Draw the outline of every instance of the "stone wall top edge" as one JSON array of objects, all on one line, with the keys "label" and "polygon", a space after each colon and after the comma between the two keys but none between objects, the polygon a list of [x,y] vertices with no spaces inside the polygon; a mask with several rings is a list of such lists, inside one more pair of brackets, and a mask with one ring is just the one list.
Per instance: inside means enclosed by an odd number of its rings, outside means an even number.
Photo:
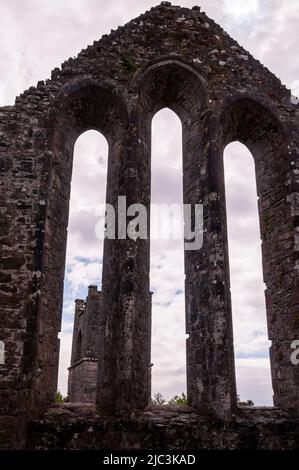
[{"label": "stone wall top edge", "polygon": [[[123,70],[121,62],[121,50],[117,53],[116,49],[127,39],[134,39],[147,33],[145,23],[153,24],[157,14],[164,16],[165,25],[172,31],[178,26],[173,27],[168,21],[170,12],[174,21],[179,22],[180,27],[187,30],[191,21],[200,21],[200,25],[207,25],[212,36],[221,35],[227,47],[231,49],[233,60],[236,60],[231,48],[236,48],[238,55],[246,54],[246,66],[255,70],[268,81],[273,83],[273,88],[277,90],[276,94],[282,96],[286,100],[290,98],[290,91],[282,84],[280,80],[232,38],[224,30],[197,7],[191,9],[178,6],[168,6],[158,5],[144,13],[108,34],[104,34],[101,38],[85,48],[74,58],[67,59],[60,68],[56,68],[52,71],[51,78],[44,81],[39,81],[36,87],[32,86],[23,92],[16,100],[15,105],[3,107],[0,111],[7,112],[13,111],[15,106],[20,108],[28,102],[30,96],[35,95],[51,100],[61,93],[61,87],[67,84],[76,77],[79,80],[90,74],[99,79],[104,78],[104,72],[95,68],[98,60],[99,50],[106,52],[110,59],[112,68],[124,73],[119,85],[123,85],[125,81],[129,82],[133,75],[133,71]],[[135,56],[137,71],[146,66],[154,60],[158,62],[159,58],[155,52],[154,48],[149,48],[147,57],[141,57]],[[202,73],[209,78],[206,63],[200,67]],[[190,57],[181,57],[187,62],[191,63],[192,50],[190,50]],[[174,42],[170,48],[170,54],[176,50]],[[82,61],[88,70],[83,70]],[[166,55],[161,51],[160,59]],[[221,65],[217,73],[221,75]]]}]

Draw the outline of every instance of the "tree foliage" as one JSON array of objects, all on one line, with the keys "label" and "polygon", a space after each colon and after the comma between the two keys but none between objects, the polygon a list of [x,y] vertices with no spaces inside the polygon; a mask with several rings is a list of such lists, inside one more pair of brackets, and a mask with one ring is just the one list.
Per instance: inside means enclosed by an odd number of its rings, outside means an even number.
[{"label": "tree foliage", "polygon": [[166,403],[166,401],[161,393],[155,393],[152,399],[152,404],[155,405],[165,405]]},{"label": "tree foliage", "polygon": [[187,397],[185,393],[183,391],[181,395],[181,396],[176,395],[171,399],[168,402],[169,405],[187,405]]},{"label": "tree foliage", "polygon": [[157,405],[155,406],[164,405],[187,405],[187,397],[186,395],[183,391],[181,395],[182,396],[176,395],[169,400],[167,401],[160,392],[153,395],[152,401],[152,405]]},{"label": "tree foliage", "polygon": [[[188,404],[187,400],[187,396],[183,391],[180,396],[176,395],[169,400],[167,401],[163,396],[161,393],[155,393],[152,399],[151,403],[156,406],[167,405],[186,405]],[[252,401],[254,400],[249,399],[246,401],[241,401],[239,395],[237,395],[237,398],[238,406],[245,407],[252,407],[256,404]]]},{"label": "tree foliage", "polygon": [[246,401],[241,401],[239,395],[237,395],[237,400],[238,406],[245,407],[251,407],[255,406],[255,402],[254,404],[253,400],[249,399]]},{"label": "tree foliage", "polygon": [[66,397],[63,397],[63,396],[59,390],[58,390],[55,397],[55,402],[58,403],[64,403],[62,402],[66,401]]}]

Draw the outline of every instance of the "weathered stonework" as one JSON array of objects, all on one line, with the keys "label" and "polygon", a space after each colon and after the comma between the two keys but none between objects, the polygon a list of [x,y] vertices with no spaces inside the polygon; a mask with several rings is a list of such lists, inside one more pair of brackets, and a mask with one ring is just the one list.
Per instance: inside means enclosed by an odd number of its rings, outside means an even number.
[{"label": "weathered stonework", "polygon": [[186,406],[177,407],[165,406],[148,408],[144,411],[138,411],[122,416],[114,415],[108,419],[98,414],[94,406],[78,404],[66,404],[55,406],[40,420],[32,422],[28,431],[28,448],[36,450],[51,449],[59,450],[66,449],[114,449],[137,450],[141,449],[152,450],[185,450],[196,449],[205,450],[209,449],[252,450],[299,449],[299,422],[282,412],[266,409],[247,409],[239,410],[233,421],[228,422],[196,413],[193,409]]},{"label": "weathered stonework", "polygon": [[69,369],[68,390],[68,397],[70,402],[95,403],[96,399],[96,389],[98,362],[98,355],[100,335],[100,318],[102,305],[101,296],[101,292],[98,292],[96,286],[89,286],[87,298],[85,302],[78,298],[75,303],[75,312],[72,347],[71,362]]},{"label": "weathered stonework", "polygon": [[[269,410],[264,438],[268,448],[298,447],[299,367],[290,362],[291,342],[299,337],[299,149],[298,106],[292,104],[290,93],[275,77],[197,7],[190,9],[171,6],[167,1],[99,40],[52,72],[51,80],[40,82],[17,98],[14,106],[0,107],[0,238],[1,246],[0,271],[1,340],[5,343],[6,363],[0,366],[0,448],[38,447],[49,439],[43,433],[58,432],[54,423],[45,428],[39,419],[52,405],[57,386],[58,361],[70,187],[74,143],[79,135],[87,129],[96,129],[103,133],[109,144],[107,202],[116,206],[118,195],[126,195],[128,203],[150,204],[150,148],[151,119],[158,110],[167,106],[176,112],[181,119],[183,131],[184,202],[204,204],[204,241],[202,250],[185,252],[185,267],[188,401],[198,420],[209,418],[208,423],[222,422],[220,429],[231,426],[238,441],[245,428],[238,428],[230,293],[223,163],[223,149],[229,143],[238,140],[248,146],[255,158],[260,220],[269,338],[272,342],[271,364],[275,406],[284,417],[285,428],[275,424],[278,417],[276,410]],[[97,406],[104,428],[110,424],[103,416],[112,415],[110,423],[117,423],[115,415],[131,416],[133,411],[145,409],[150,400],[151,295],[149,291],[149,240],[126,240],[105,240],[100,322],[100,350],[98,356]],[[243,422],[257,435],[260,428],[256,420],[247,415]],[[209,442],[212,447],[231,447],[224,436]],[[131,433],[129,421],[123,418],[123,429]],[[27,431],[34,419],[34,439]],[[81,424],[79,415],[72,423],[73,429]],[[293,437],[288,440],[282,429],[289,429]],[[74,441],[68,439],[66,447],[77,447]],[[145,427],[147,418],[146,412],[142,417]],[[198,448],[202,441],[198,430]],[[169,433],[166,445],[172,445]]]}]

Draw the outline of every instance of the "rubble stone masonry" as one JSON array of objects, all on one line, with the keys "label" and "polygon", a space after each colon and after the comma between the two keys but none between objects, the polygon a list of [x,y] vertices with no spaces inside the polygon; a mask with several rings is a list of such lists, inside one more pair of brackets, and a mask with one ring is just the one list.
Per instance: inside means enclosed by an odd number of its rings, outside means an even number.
[{"label": "rubble stone masonry", "polygon": [[[0,448],[75,448],[81,446],[132,448],[152,446],[157,443],[168,448],[206,447],[299,448],[299,368],[290,361],[292,341],[299,338],[299,107],[291,102],[291,94],[274,75],[248,53],[198,7],[182,8],[163,3],[95,42],[53,71],[50,79],[26,90],[12,105],[0,108],[0,309],[0,339],[5,345],[5,365],[0,364]],[[202,203],[204,207],[204,237],[202,250],[185,252],[185,271],[187,354],[187,390],[190,411],[179,410],[166,416],[158,410],[145,411],[150,401],[151,297],[149,289],[149,240],[105,240],[99,333],[97,406],[53,405],[57,384],[59,345],[71,176],[74,144],[80,134],[89,129],[99,130],[108,140],[109,152],[106,201],[116,206],[118,195],[126,195],[128,205],[134,203],[150,204],[151,121],[154,113],[167,106],[178,114],[183,127],[183,165],[184,203]],[[255,160],[267,314],[275,408],[267,411],[238,409],[236,399],[223,162],[223,151],[226,145],[237,140],[248,146]],[[60,418],[63,422],[64,435],[59,434]],[[162,420],[160,428],[152,423]]]}]

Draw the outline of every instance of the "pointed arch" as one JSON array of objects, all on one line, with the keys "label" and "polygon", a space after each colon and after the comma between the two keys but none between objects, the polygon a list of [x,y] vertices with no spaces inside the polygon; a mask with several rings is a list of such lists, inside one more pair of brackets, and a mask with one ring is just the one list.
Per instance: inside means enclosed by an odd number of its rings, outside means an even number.
[{"label": "pointed arch", "polygon": [[254,159],[248,148],[235,141],[224,149],[224,166],[229,257],[230,277],[230,284],[232,303],[237,392],[241,401],[253,400],[256,405],[273,405],[272,398],[273,393],[271,379],[269,353],[270,342],[268,340],[263,276],[261,246]]},{"label": "pointed arch", "polygon": [[[65,266],[62,317],[62,330],[60,334],[60,345],[58,387],[61,393],[66,394],[67,386],[67,368],[79,358],[77,351],[79,332],[76,333],[77,326],[74,322],[74,298],[78,299],[87,297],[88,288],[92,283],[101,286],[102,278],[104,241],[95,230],[98,221],[97,212],[98,207],[104,205],[106,197],[107,168],[109,149],[108,143],[104,135],[95,130],[89,130],[80,134],[74,145],[74,151],[69,210]],[[73,341],[76,346],[75,359],[71,353],[71,337],[72,329],[74,329]],[[84,322],[80,321],[80,327],[81,341],[84,327]]]},{"label": "pointed arch", "polygon": [[[65,92],[57,98],[49,111],[52,124],[47,140],[49,149],[48,160],[49,182],[46,196],[45,234],[41,248],[41,254],[44,274],[41,285],[41,293],[37,316],[37,326],[36,336],[44,339],[36,343],[35,362],[43,361],[42,373],[33,377],[33,390],[39,391],[32,396],[32,408],[42,410],[51,402],[56,392],[58,373],[59,351],[59,341],[58,334],[61,328],[61,319],[63,299],[63,287],[69,206],[74,148],[77,138],[84,132],[92,129],[102,132],[109,144],[107,187],[106,201],[110,202],[114,197],[115,184],[113,184],[114,175],[119,175],[121,144],[127,128],[127,116],[126,105],[122,99],[111,87],[105,88],[94,81],[90,81],[83,78],[69,84]],[[53,353],[48,360],[47,344],[53,344]],[[48,387],[44,387],[43,381],[44,373],[47,378]],[[51,317],[51,328],[46,327]],[[107,246],[107,251],[111,250],[111,246]]]},{"label": "pointed arch", "polygon": [[290,230],[290,220],[292,216],[291,200],[289,195],[290,189],[287,183],[289,168],[287,140],[284,127],[275,109],[271,109],[260,101],[247,97],[236,97],[227,102],[220,118],[223,148],[231,142],[238,141],[245,145],[251,152],[255,162],[255,167],[260,229],[262,242],[262,253],[263,279],[266,287],[265,291],[267,316],[268,336],[271,343],[270,354],[272,382],[274,394],[274,405],[283,408],[289,408],[290,397],[294,397],[296,403],[294,383],[288,379],[292,375],[291,364],[287,365],[281,350],[286,350],[296,334],[297,327],[292,314],[293,308],[293,297],[292,293],[296,288],[296,280],[292,263],[293,234]]},{"label": "pointed arch", "polygon": [[[186,391],[186,356],[185,315],[184,262],[184,240],[177,237],[173,230],[168,234],[175,239],[160,240],[161,221],[157,214],[157,207],[162,204],[180,208],[183,202],[182,142],[182,127],[181,122],[177,114],[168,108],[163,108],[155,114],[152,120],[151,186],[151,237],[150,288],[153,293],[152,302],[152,394],[161,393],[165,399],[169,399]],[[173,218],[170,222],[170,228],[174,229]]]}]

